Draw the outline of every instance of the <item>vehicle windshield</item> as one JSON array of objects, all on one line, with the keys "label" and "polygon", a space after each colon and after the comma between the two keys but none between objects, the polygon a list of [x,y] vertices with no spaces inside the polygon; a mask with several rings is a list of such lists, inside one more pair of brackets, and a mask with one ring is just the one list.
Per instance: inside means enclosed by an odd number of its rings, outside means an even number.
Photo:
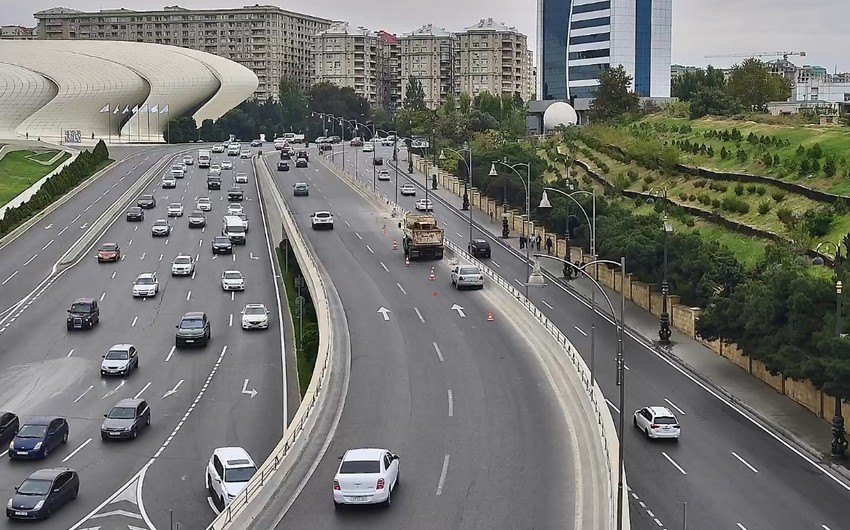
[{"label": "vehicle windshield", "polygon": [[265,308],[263,307],[246,307],[245,311],[245,315],[265,315]]},{"label": "vehicle windshield", "polygon": [[137,278],[136,283],[136,285],[153,285],[154,283],[153,278],[149,277],[144,277],[140,278]]},{"label": "vehicle windshield", "polygon": [[190,217],[200,218],[204,217],[204,214],[202,212],[198,211],[193,211],[190,215]]},{"label": "vehicle windshield", "polygon": [[480,272],[477,268],[473,267],[463,267],[459,270],[460,274],[480,274]]},{"label": "vehicle windshield", "polygon": [[88,313],[91,309],[91,304],[88,302],[78,302],[72,304],[71,308],[71,312],[76,313]]},{"label": "vehicle windshield", "polygon": [[380,473],[380,462],[376,460],[372,461],[344,461],[341,466],[340,470],[340,474],[375,474]]},{"label": "vehicle windshield", "polygon": [[109,413],[107,417],[110,419],[133,419],[135,416],[135,407],[114,407]]},{"label": "vehicle windshield", "polygon": [[191,262],[191,258],[187,256],[180,256],[176,258],[175,257],[174,263],[177,264],[190,264]]},{"label": "vehicle windshield", "polygon": [[182,319],[180,326],[183,329],[201,329],[204,327],[203,320],[199,319]]},{"label": "vehicle windshield", "polygon": [[224,274],[224,278],[227,279],[242,279],[242,276],[240,272],[225,272]]},{"label": "vehicle windshield", "polygon": [[229,242],[229,238],[221,236],[214,238],[214,242],[217,244],[228,244]]},{"label": "vehicle windshield", "polygon": [[17,434],[17,438],[43,438],[47,431],[47,425],[24,425]]},{"label": "vehicle windshield", "polygon": [[253,467],[245,467],[243,468],[235,468],[225,469],[224,482],[231,483],[248,482],[255,473],[257,468]]},{"label": "vehicle windshield", "polygon": [[320,212],[316,214],[317,219],[318,218],[325,218],[330,217],[330,214],[326,212]]},{"label": "vehicle windshield", "polygon": [[199,204],[208,204],[211,202],[209,198],[199,198],[198,201]]},{"label": "vehicle windshield", "polygon": [[133,207],[129,209],[128,208],[128,213],[140,213],[141,211],[141,209],[137,207]]},{"label": "vehicle windshield", "polygon": [[153,199],[154,198],[150,195],[142,195],[140,198],[140,200],[145,201],[149,201]]},{"label": "vehicle windshield", "polygon": [[159,220],[154,222],[154,226],[166,226],[167,224],[167,222],[162,220]]},{"label": "vehicle windshield", "polygon": [[113,251],[117,249],[117,244],[111,243],[106,243],[108,244],[103,244],[100,249],[100,250],[105,251]]},{"label": "vehicle windshield", "polygon": [[26,479],[19,487],[16,493],[22,495],[43,496],[47,496],[52,485],[52,481],[46,480]]},{"label": "vehicle windshield", "polygon": [[125,350],[111,350],[106,354],[105,359],[110,360],[129,360],[129,351]]},{"label": "vehicle windshield", "polygon": [[676,418],[668,417],[656,417],[653,422],[656,424],[667,425],[673,425],[677,423],[675,419]]},{"label": "vehicle windshield", "polygon": [[244,226],[239,225],[237,226],[233,225],[228,227],[227,231],[230,233],[243,233],[246,231],[245,230]]},{"label": "vehicle windshield", "polygon": [[183,207],[178,203],[173,203],[168,207],[174,209],[179,209]]}]

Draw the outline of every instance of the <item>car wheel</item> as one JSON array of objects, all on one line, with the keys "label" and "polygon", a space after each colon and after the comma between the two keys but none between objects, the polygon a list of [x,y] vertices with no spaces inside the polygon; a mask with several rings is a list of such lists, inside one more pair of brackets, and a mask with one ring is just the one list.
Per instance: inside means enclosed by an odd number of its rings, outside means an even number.
[{"label": "car wheel", "polygon": [[45,458],[46,459],[49,455],[49,449],[46,447],[45,447],[42,454],[43,454],[43,458]]},{"label": "car wheel", "polygon": [[131,437],[132,439],[136,439],[138,434],[137,428],[136,430],[135,427],[132,431]]},{"label": "car wheel", "polygon": [[149,414],[146,418],[145,426],[150,426],[151,422],[151,418]]},{"label": "car wheel", "polygon": [[339,509],[341,509],[343,505],[342,504],[335,501],[333,501],[334,505],[334,508],[338,510]]},{"label": "car wheel", "polygon": [[210,495],[210,497],[215,498],[216,496],[215,492],[212,486],[212,478],[208,473],[207,476],[207,483],[208,491]]},{"label": "car wheel", "polygon": [[647,439],[651,439],[652,438],[650,433],[650,429],[648,427],[644,429],[644,433]]}]

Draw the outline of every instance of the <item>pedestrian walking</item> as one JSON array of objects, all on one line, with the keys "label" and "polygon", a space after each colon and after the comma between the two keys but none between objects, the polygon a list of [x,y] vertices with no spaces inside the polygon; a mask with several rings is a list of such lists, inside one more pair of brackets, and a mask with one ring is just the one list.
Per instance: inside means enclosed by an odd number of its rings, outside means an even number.
[{"label": "pedestrian walking", "polygon": [[490,222],[492,223],[494,220],[494,213],[492,208],[489,209]]},{"label": "pedestrian walking", "polygon": [[540,235],[537,235],[536,240],[536,247],[537,251],[540,251],[541,249],[541,245],[542,239]]},{"label": "pedestrian walking", "polygon": [[547,237],[545,243],[547,254],[551,254],[553,243],[551,237]]},{"label": "pedestrian walking", "polygon": [[524,249],[525,243],[525,236],[523,235],[522,234],[519,238],[519,246],[520,250]]}]

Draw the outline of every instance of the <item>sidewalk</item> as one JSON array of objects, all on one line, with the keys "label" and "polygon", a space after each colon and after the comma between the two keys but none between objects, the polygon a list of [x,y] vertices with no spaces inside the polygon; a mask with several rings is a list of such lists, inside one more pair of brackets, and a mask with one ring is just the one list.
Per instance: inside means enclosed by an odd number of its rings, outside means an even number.
[{"label": "sidewalk", "polygon": [[[663,347],[658,344],[659,319],[627,299],[625,313],[626,326],[637,334],[640,342],[675,363],[726,400],[746,410],[766,428],[795,445],[814,459],[834,469],[850,481],[850,471],[845,464],[836,465],[828,458],[832,437],[829,424],[789,398],[747,373],[732,362],[718,355],[708,347],[673,328],[670,346]],[[493,218],[473,207],[473,220],[494,238],[504,242],[519,256],[519,232],[512,232],[507,240],[501,238],[501,221],[495,211]],[[593,284],[587,279],[564,280],[562,265],[552,260],[541,260],[541,268],[585,299],[590,300]],[[429,189],[429,194],[435,194],[459,210],[463,199],[442,186],[437,190]],[[612,290],[605,289],[611,299],[620,299],[620,294]],[[424,174],[416,168],[415,175],[417,182],[424,182]],[[610,311],[598,306],[603,313],[610,316]],[[406,163],[402,162],[401,168],[407,170]]]}]

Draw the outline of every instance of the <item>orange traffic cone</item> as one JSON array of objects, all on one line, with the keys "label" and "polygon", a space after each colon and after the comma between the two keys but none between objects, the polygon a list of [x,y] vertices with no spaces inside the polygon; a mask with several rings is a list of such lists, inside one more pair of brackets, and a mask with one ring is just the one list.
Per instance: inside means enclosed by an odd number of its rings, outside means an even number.
[{"label": "orange traffic cone", "polygon": [[432,267],[430,271],[429,278],[430,281],[434,281],[436,279],[435,276],[434,267]]},{"label": "orange traffic cone", "polygon": [[493,315],[491,311],[488,311],[487,317],[487,321],[494,321]]},{"label": "orange traffic cone", "polygon": [[398,250],[397,243],[397,242],[394,238],[392,246],[393,250]]},{"label": "orange traffic cone", "polygon": [[406,255],[405,257],[405,266],[408,267],[410,266],[409,258]]}]

